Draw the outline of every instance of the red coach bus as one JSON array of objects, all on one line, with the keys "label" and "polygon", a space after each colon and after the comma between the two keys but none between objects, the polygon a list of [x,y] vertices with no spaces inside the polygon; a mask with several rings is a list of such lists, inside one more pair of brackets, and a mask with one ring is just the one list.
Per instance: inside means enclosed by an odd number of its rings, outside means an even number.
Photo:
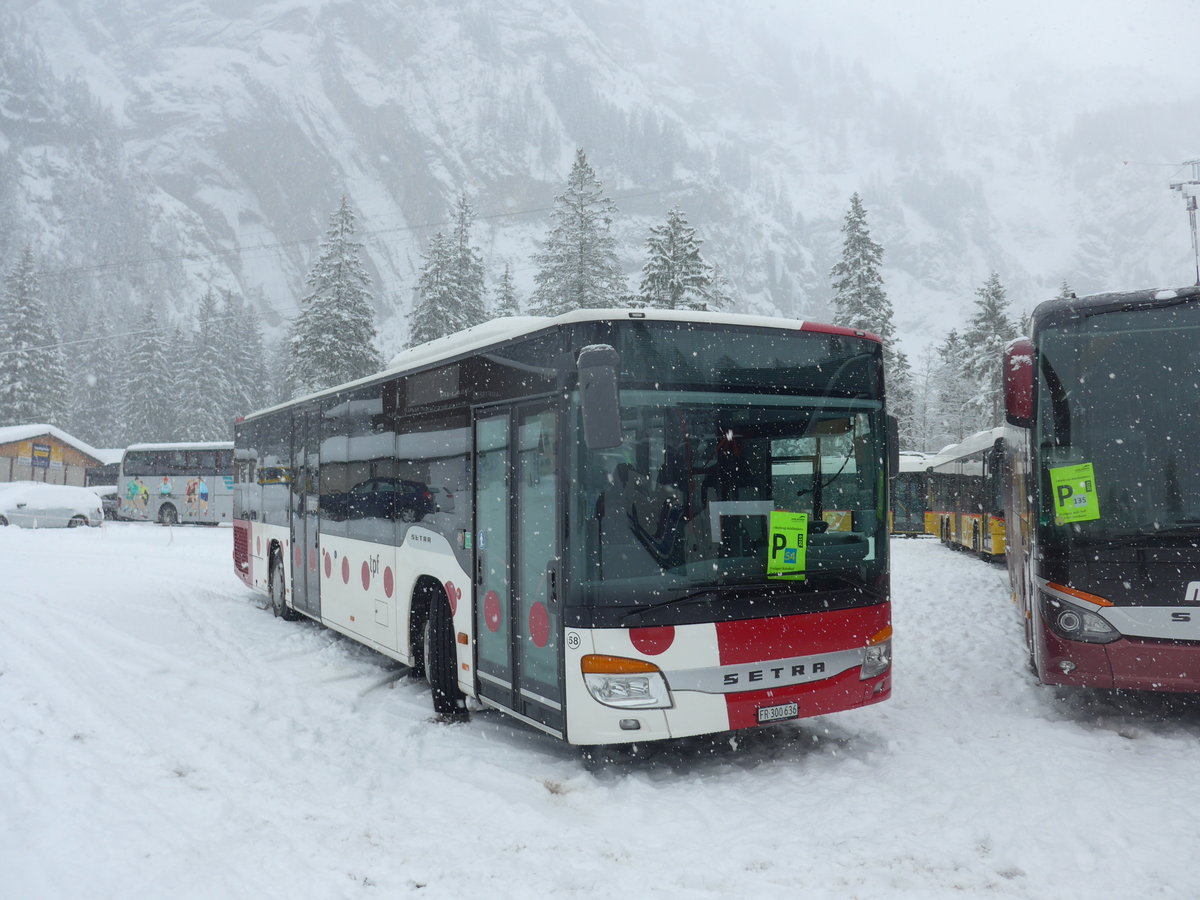
[{"label": "red coach bus", "polygon": [[1015,341],[1005,353],[1006,493],[1009,571],[1014,595],[1024,614],[1031,663],[1042,682],[1103,688],[1178,691],[1200,691],[1200,479],[1200,416],[1195,412],[1200,380],[1200,286],[1176,290],[1112,293],[1048,301],[1033,311],[1030,339]]},{"label": "red coach bus", "polygon": [[[576,745],[621,744],[724,731],[864,706],[887,698],[891,689],[887,479],[895,433],[885,412],[880,341],[859,331],[767,318],[661,311],[584,310],[556,318],[502,319],[404,352],[385,373],[250,415],[236,425],[235,566],[244,583],[268,594],[277,616],[307,616],[424,673],[438,714],[463,716],[467,697]],[[825,511],[840,510],[839,529],[828,527]]]}]

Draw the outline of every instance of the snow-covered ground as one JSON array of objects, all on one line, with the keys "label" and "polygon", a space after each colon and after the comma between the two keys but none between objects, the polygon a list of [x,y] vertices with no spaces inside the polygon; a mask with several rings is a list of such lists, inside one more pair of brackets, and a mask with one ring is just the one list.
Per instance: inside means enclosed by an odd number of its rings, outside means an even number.
[{"label": "snow-covered ground", "polygon": [[1035,685],[1024,668],[1019,626],[1003,571],[925,540],[894,544],[895,691],[892,701],[859,711],[665,748],[648,759],[586,767],[575,751],[495,713],[477,712],[466,726],[433,723],[426,691],[386,659],[317,626],[274,619],[231,573],[231,530],[107,524],[102,528],[53,531],[0,530],[0,896],[7,898],[356,897],[1038,897],[1197,896],[1195,854],[1200,845],[1200,700],[1068,693]]}]

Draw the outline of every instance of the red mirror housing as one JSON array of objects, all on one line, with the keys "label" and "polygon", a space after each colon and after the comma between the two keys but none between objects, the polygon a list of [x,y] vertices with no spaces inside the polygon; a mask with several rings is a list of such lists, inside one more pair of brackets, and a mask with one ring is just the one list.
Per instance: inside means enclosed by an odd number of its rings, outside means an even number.
[{"label": "red mirror housing", "polygon": [[1003,379],[1006,419],[1009,424],[1024,428],[1031,428],[1033,423],[1034,369],[1034,352],[1032,342],[1027,338],[1020,338],[1013,341],[1005,348],[1003,364]]}]

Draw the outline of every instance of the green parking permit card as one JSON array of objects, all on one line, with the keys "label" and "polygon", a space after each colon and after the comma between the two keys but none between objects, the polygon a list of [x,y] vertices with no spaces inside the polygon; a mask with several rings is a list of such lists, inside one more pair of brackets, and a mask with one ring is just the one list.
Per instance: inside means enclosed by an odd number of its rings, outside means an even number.
[{"label": "green parking permit card", "polygon": [[767,567],[767,578],[773,578],[803,580],[806,563],[808,513],[772,511],[769,517],[769,551]]},{"label": "green parking permit card", "polygon": [[1055,524],[1062,524],[1095,520],[1101,518],[1092,462],[1075,465],[1049,469],[1054,506]]}]

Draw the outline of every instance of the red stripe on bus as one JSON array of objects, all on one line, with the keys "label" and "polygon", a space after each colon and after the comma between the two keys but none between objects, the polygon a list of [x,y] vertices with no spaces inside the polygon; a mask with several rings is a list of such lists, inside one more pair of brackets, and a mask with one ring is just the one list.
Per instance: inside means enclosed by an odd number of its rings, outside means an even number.
[{"label": "red stripe on bus", "polygon": [[869,639],[890,623],[890,607],[886,604],[831,612],[716,623],[720,665],[760,662],[809,655],[865,646]]}]

